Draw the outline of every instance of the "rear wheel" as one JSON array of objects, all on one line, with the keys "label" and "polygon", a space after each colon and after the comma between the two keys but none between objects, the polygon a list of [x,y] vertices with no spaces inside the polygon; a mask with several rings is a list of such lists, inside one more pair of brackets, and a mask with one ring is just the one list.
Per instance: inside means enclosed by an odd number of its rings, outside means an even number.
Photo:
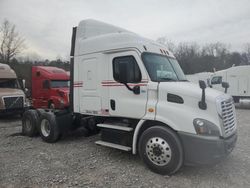
[{"label": "rear wheel", "polygon": [[95,118],[91,118],[87,120],[86,124],[86,128],[89,132],[89,133],[93,135],[93,134],[97,134],[99,131],[98,126],[97,128],[97,123],[98,123],[96,119]]},{"label": "rear wheel", "polygon": [[181,167],[183,163],[183,151],[182,146],[179,139],[175,133],[171,130],[165,127],[159,126],[154,126],[144,131],[141,136],[139,142],[139,152],[140,156],[146,165],[153,171],[160,174],[166,174],[170,175],[178,171]]},{"label": "rear wheel", "polygon": [[22,131],[23,135],[25,135],[31,137],[36,136],[38,133],[37,126],[38,128],[39,118],[37,112],[34,110],[29,110],[25,112],[24,113],[22,119]]},{"label": "rear wheel", "polygon": [[59,127],[56,121],[56,118],[54,114],[50,112],[44,112],[46,113],[42,113],[40,117],[40,124],[39,129],[41,137],[45,142],[52,143],[57,141],[60,137],[60,132]]},{"label": "rear wheel", "polygon": [[43,109],[36,109],[36,111],[39,117],[44,113],[47,112]]},{"label": "rear wheel", "polygon": [[233,99],[235,103],[239,103],[240,101],[240,97],[234,96]]}]

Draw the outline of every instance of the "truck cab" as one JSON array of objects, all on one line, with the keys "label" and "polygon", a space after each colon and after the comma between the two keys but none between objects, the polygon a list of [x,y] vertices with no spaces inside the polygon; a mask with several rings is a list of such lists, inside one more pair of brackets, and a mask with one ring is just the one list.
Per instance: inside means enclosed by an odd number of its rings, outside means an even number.
[{"label": "truck cab", "polygon": [[171,169],[171,156],[176,166],[172,169],[172,173],[179,167],[180,163],[191,164],[208,164],[220,160],[232,150],[236,141],[236,119],[233,101],[231,96],[213,89],[188,82],[174,55],[164,46],[158,43],[117,27],[91,20],[81,21],[76,30],[74,56],[74,64],[73,79],[74,83],[73,96],[73,111],[77,114],[106,117],[103,123],[97,125],[101,130],[101,140],[96,144],[127,150],[131,149],[134,154],[139,152],[143,160],[152,169],[160,173]]},{"label": "truck cab", "polygon": [[66,72],[65,70],[56,67],[34,66],[32,68],[32,86],[31,90],[32,90],[31,94],[33,106],[35,108],[40,108],[63,109],[68,107],[69,105],[69,76]]},{"label": "truck cab", "polygon": [[10,68],[9,65],[0,63],[0,113],[22,113],[24,110],[25,105],[26,107],[26,100],[25,95],[22,89],[19,84],[18,79],[17,81],[17,76],[13,69]]},{"label": "truck cab", "polygon": [[78,26],[73,28],[71,53],[70,90],[70,107],[68,112],[53,113],[49,112],[42,113],[38,127],[42,139],[47,142],[55,142],[60,138],[65,126],[71,126],[77,124],[84,127],[92,133],[100,133],[100,140],[96,141],[97,145],[115,148],[135,154],[139,154],[144,163],[153,171],[162,174],[172,174],[178,171],[182,165],[197,165],[212,164],[222,160],[233,150],[237,139],[237,125],[234,104],[231,96],[207,87],[205,81],[200,81],[199,85],[188,82],[174,55],[164,46],[154,41],[145,38],[124,29],[94,20],[85,20],[80,22]]}]

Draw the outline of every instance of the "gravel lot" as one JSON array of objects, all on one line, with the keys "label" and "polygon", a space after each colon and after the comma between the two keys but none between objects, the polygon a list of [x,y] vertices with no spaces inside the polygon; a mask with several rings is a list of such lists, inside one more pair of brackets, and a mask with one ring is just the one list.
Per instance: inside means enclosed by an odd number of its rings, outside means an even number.
[{"label": "gravel lot", "polygon": [[39,137],[31,138],[20,135],[21,129],[21,122],[18,118],[8,117],[0,118],[0,187],[209,187],[229,187],[246,188],[250,186],[250,110],[244,109],[237,109],[238,123],[238,141],[235,149],[223,162],[214,166],[206,167],[184,167],[176,174],[170,177],[156,174],[148,170],[143,164],[138,156],[116,150],[95,145],[93,141],[98,140],[98,136],[84,137],[80,131],[73,133],[57,143],[53,144],[44,143]]}]

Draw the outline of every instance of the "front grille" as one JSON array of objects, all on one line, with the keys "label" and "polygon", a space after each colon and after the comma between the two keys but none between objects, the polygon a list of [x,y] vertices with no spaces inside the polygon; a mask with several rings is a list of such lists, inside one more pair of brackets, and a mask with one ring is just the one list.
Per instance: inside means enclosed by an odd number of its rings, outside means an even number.
[{"label": "front grille", "polygon": [[221,102],[222,113],[222,117],[224,129],[225,136],[229,136],[235,131],[236,127],[236,117],[234,103],[232,98],[225,100]]},{"label": "front grille", "polygon": [[6,109],[10,109],[23,108],[24,104],[24,100],[23,96],[18,96],[16,97],[4,97],[5,110]]}]

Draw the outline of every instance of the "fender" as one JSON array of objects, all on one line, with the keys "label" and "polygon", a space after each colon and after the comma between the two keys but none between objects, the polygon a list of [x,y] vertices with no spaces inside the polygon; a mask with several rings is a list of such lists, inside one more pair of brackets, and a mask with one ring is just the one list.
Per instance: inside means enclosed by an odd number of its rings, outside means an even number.
[{"label": "fender", "polygon": [[[137,152],[137,146],[138,136],[140,131],[143,126],[147,121],[147,119],[141,119],[138,123],[135,129],[133,136],[132,151],[133,154],[136,154]],[[162,123],[163,124],[168,127],[169,127],[174,130],[176,130],[176,125],[175,127],[173,123],[168,124],[170,123],[168,121],[168,123],[161,121],[158,120],[159,121],[152,120],[153,119],[148,119],[148,120]],[[157,116],[156,119],[157,120]]]}]

